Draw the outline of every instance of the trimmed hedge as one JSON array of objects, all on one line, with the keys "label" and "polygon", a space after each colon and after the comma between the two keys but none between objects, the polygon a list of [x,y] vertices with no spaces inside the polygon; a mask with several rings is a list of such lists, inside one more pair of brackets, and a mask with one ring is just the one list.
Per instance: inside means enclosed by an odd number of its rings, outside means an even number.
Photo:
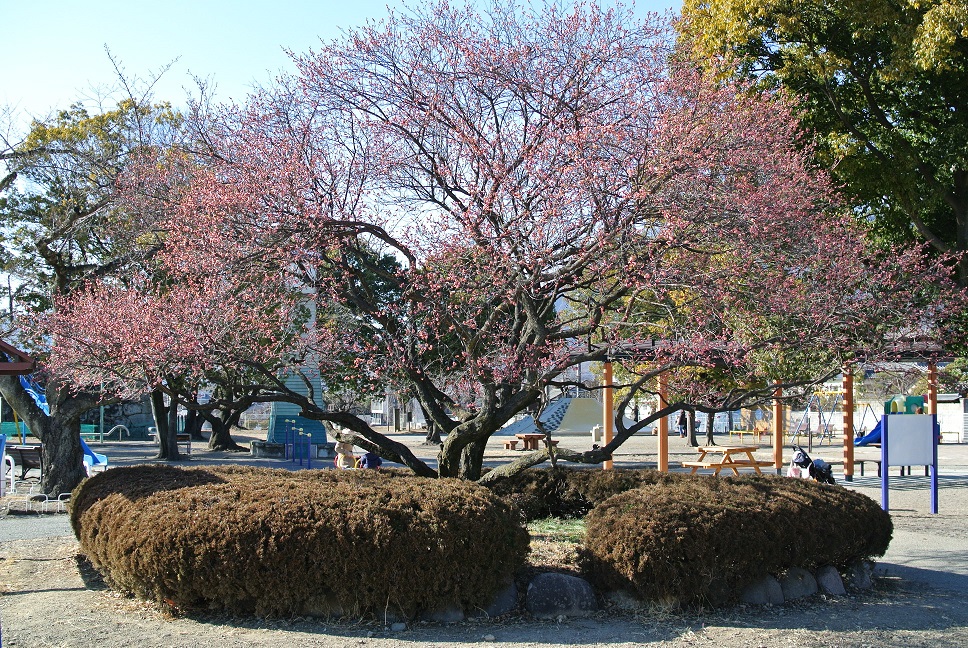
[{"label": "trimmed hedge", "polygon": [[890,516],[869,497],[837,486],[827,486],[806,480],[772,476],[745,476],[729,478],[684,475],[675,481],[628,490],[601,503],[587,517],[586,538],[582,553],[586,573],[599,588],[629,590],[641,599],[675,603],[722,603],[735,599],[743,588],[767,574],[781,574],[791,567],[814,568],[828,563],[842,568],[857,560],[883,555],[889,544],[893,529]]},{"label": "trimmed hedge", "polygon": [[234,613],[269,615],[315,614],[330,615],[393,614],[407,616],[457,605],[466,610],[487,606],[527,557],[529,537],[512,509],[484,487],[456,480],[431,480],[373,471],[289,471],[239,467],[178,468],[169,466],[118,467],[85,480],[72,494],[71,523],[83,551],[114,587],[185,609],[216,609]]}]

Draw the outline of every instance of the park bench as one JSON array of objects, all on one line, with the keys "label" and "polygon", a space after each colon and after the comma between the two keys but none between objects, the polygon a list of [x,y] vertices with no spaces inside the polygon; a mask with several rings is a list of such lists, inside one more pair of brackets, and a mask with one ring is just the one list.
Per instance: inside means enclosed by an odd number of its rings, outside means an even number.
[{"label": "park bench", "polygon": [[99,440],[101,436],[97,425],[91,424],[80,424],[80,437],[88,441],[93,441],[97,439]]},{"label": "park bench", "polygon": [[[185,452],[190,455],[192,451],[191,444],[191,435],[187,433],[177,433],[176,438],[176,443],[185,445]],[[153,441],[158,437],[154,427],[148,428],[148,435]]]},{"label": "park bench", "polygon": [[518,442],[516,438],[511,440],[505,440],[503,443],[504,449],[509,450],[515,450]]},{"label": "park bench", "polygon": [[[861,459],[855,458],[853,462],[855,466],[860,466],[860,475],[865,476],[864,463],[873,463],[876,467],[878,477],[882,476],[882,460],[879,458],[863,458]],[[903,476],[912,474],[913,466],[900,466],[900,475]],[[930,471],[928,465],[924,465],[924,475],[929,477]]]},{"label": "park bench", "polygon": [[5,454],[11,457],[16,465],[20,467],[21,473],[19,479],[24,480],[28,471],[32,469],[38,469],[43,476],[43,464],[41,450],[41,446],[25,446],[7,445],[5,449]]}]

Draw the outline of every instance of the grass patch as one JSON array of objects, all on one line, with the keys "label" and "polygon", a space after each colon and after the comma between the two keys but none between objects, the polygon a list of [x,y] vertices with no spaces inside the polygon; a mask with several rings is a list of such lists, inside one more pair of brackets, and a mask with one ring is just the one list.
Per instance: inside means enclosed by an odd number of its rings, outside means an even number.
[{"label": "grass patch", "polygon": [[584,537],[586,525],[583,518],[562,519],[556,518],[545,518],[528,522],[527,527],[532,539],[539,538],[545,541],[575,544],[581,542]]},{"label": "grass patch", "polygon": [[551,571],[576,575],[580,575],[578,564],[578,550],[583,540],[585,532],[585,519],[572,519],[542,518],[528,523],[527,527],[531,537],[530,546],[531,550],[528,560],[528,566],[536,571]]}]

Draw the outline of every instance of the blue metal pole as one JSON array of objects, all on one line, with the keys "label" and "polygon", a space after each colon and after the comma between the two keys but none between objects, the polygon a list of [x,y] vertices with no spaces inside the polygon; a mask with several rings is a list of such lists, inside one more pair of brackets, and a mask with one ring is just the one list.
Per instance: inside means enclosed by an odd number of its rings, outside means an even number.
[{"label": "blue metal pole", "polygon": [[940,436],[940,426],[938,422],[936,414],[932,414],[933,422],[932,431],[933,435],[932,440],[933,455],[932,459],[931,478],[931,514],[938,514],[938,440]]},{"label": "blue metal pole", "polygon": [[884,511],[889,511],[889,481],[888,477],[889,473],[888,452],[888,415],[882,416],[881,439],[881,468],[882,507]]}]

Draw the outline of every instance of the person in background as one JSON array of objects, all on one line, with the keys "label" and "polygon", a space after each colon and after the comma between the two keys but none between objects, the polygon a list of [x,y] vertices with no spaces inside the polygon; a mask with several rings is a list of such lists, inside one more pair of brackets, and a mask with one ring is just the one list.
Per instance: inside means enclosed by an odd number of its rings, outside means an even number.
[{"label": "person in background", "polygon": [[362,469],[378,469],[382,464],[382,459],[375,453],[371,451],[365,453],[360,460],[359,467]]},{"label": "person in background", "polygon": [[335,466],[340,469],[350,469],[355,467],[356,459],[353,453],[353,444],[348,442],[337,442],[334,449],[336,454],[335,461]]},{"label": "person in background", "polygon": [[685,438],[687,429],[687,415],[685,411],[686,410],[682,410],[678,418],[677,425],[680,438]]}]

